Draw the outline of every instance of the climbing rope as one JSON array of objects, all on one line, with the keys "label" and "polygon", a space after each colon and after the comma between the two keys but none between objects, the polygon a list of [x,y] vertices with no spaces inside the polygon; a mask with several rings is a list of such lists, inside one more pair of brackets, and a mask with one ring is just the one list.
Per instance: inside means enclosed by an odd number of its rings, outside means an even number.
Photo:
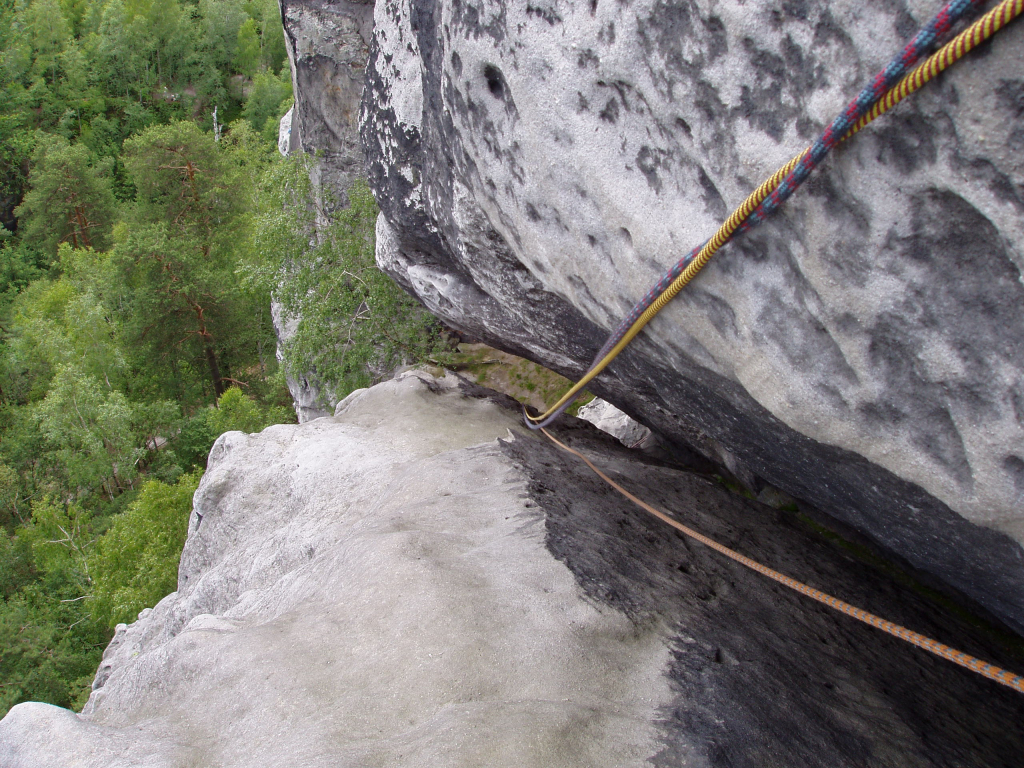
[{"label": "climbing rope", "polygon": [[630,493],[596,467],[587,457],[553,437],[547,430],[540,429],[554,444],[584,461],[590,469],[619,493],[649,513],[691,538],[709,547],[731,559],[779,583],[834,609],[963,667],[1024,694],[1024,676],[1017,675],[918,633],[879,617],[789,577],[737,552],[690,528]]},{"label": "climbing rope", "polygon": [[586,374],[549,410],[537,417],[526,414],[526,423],[532,430],[548,425],[569,407],[585,386],[599,374],[682,289],[735,233],[745,231],[761,222],[794,192],[831,149],[849,138],[993,35],[1024,12],[1024,0],[1004,0],[930,57],[909,75],[903,74],[919,61],[929,48],[969,11],[978,9],[985,0],[951,0],[940,11],[839,115],[813,144],[791,160],[757,188],[729,217],[713,237],[678,261],[633,308],[597,354]]}]

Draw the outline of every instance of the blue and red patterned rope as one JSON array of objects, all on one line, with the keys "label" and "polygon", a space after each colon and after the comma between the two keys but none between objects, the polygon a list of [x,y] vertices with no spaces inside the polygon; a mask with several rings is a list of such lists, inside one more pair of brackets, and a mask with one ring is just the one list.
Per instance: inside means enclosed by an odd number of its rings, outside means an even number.
[{"label": "blue and red patterned rope", "polygon": [[[775,189],[746,219],[738,228],[737,232],[745,232],[763,221],[791,196],[833,148],[840,143],[854,124],[871,109],[873,105],[931,50],[936,41],[948,33],[955,23],[984,4],[984,0],[950,0],[926,27],[922,28],[897,56],[851,101],[814,142],[798,164],[778,185]],[[671,284],[696,257],[706,244],[702,243],[670,268],[663,276],[630,311],[594,358],[595,365],[619,341],[643,313]]]}]

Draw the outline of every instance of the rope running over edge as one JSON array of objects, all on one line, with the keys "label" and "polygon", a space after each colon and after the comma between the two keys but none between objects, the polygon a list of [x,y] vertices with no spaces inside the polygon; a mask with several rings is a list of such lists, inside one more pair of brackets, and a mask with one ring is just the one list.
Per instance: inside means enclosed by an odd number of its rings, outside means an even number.
[{"label": "rope running over edge", "polygon": [[1024,676],[1020,676],[870,613],[767,567],[686,526],[630,493],[596,467],[586,456],[556,439],[545,429],[540,429],[554,444],[584,461],[590,469],[619,493],[649,513],[686,535],[739,563],[777,582],[838,611],[992,680],[1024,694]]}]

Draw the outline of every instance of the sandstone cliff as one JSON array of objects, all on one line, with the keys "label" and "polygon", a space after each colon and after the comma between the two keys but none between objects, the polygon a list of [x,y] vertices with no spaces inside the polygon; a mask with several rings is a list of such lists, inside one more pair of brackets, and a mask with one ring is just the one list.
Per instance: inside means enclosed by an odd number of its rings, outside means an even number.
[{"label": "sandstone cliff", "polygon": [[[672,531],[608,490],[582,463],[520,426],[518,409],[498,394],[454,380],[412,373],[347,398],[334,417],[270,428],[258,435],[227,433],[216,443],[196,498],[176,591],[116,634],[82,716],[43,704],[19,704],[0,724],[0,763],[6,768],[242,766],[481,766],[517,768],[664,766],[804,767],[1017,766],[1024,744],[1024,698],[789,592]],[[717,538],[799,578],[999,663],[1009,662],[985,636],[954,619],[936,617],[934,605],[839,551],[791,517],[743,498],[706,478],[653,463],[575,419],[568,419],[555,432],[636,492]]]},{"label": "sandstone cliff", "polygon": [[[756,493],[767,482],[852,527],[903,560],[969,596],[1021,632],[1024,626],[1024,169],[1022,23],[1018,23],[840,149],[775,218],[727,247],[590,389],[683,449],[692,449],[725,465]],[[930,2],[748,2],[729,0],[530,1],[384,0],[378,3],[365,81],[362,133],[372,184],[383,212],[378,225],[378,263],[447,323],[576,378],[618,321],[668,266],[711,234],[729,210],[770,173],[800,151],[939,6]]]}]

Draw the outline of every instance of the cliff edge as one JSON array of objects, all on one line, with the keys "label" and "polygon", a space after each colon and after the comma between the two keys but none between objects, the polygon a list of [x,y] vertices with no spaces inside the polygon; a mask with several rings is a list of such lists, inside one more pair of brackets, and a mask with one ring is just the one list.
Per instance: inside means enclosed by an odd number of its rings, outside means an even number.
[{"label": "cliff edge", "polygon": [[[829,766],[1016,766],[1023,747],[1024,697],[787,591],[682,536],[608,490],[581,462],[519,426],[519,408],[491,390],[415,372],[348,397],[333,417],[270,428],[257,435],[226,433],[217,443],[196,498],[175,592],[116,632],[82,715],[39,703],[18,704],[0,724],[0,763],[7,768],[238,766],[624,766],[818,766],[826,754]],[[790,516],[730,492],[710,479],[652,462],[580,421],[569,418],[555,433],[640,495],[744,553],[897,621],[998,663],[1013,666],[990,640],[966,624],[939,614],[917,594],[847,556]]]}]

